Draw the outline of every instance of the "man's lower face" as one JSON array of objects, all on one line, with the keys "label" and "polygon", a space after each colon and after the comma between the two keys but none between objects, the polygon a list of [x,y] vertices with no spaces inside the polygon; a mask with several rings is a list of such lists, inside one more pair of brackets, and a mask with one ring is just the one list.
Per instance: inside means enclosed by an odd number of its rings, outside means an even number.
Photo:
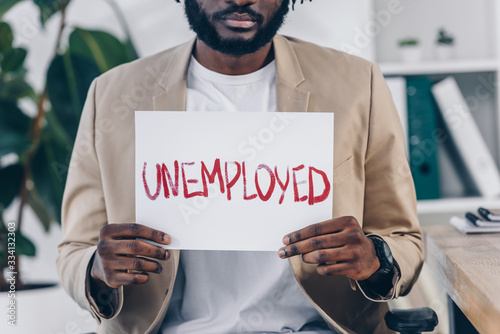
[{"label": "man's lower face", "polygon": [[200,5],[200,0],[185,0],[185,10],[191,29],[197,34],[198,38],[204,42],[213,49],[222,53],[236,55],[241,55],[253,53],[257,51],[265,45],[270,42],[283,23],[289,8],[289,0],[284,0],[279,5],[279,1],[263,0],[268,6],[264,6],[264,12],[260,13],[256,11],[250,6],[227,5],[225,1],[219,1],[226,5],[219,10],[212,13],[208,13]]}]

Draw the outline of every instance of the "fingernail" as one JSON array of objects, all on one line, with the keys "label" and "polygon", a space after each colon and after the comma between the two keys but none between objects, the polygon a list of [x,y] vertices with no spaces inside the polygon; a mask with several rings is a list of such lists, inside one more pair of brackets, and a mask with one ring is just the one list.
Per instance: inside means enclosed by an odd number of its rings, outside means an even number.
[{"label": "fingernail", "polygon": [[285,236],[284,238],[283,236],[282,242],[286,245],[288,245],[290,242],[290,238],[289,236]]},{"label": "fingernail", "polygon": [[278,253],[279,257],[281,258],[285,258],[286,256],[286,251],[284,249],[280,249]]},{"label": "fingernail", "polygon": [[167,250],[165,253],[165,257],[164,255],[165,259],[168,259],[170,256],[170,252]]},{"label": "fingernail", "polygon": [[161,264],[158,264],[158,267],[156,271],[158,273],[160,273],[162,270],[163,269]]}]

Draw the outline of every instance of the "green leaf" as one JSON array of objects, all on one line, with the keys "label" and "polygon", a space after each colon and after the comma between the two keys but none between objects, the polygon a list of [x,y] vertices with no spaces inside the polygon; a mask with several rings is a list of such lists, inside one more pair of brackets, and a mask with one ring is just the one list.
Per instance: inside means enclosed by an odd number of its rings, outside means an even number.
[{"label": "green leaf", "polygon": [[139,56],[132,41],[129,39],[128,38],[125,42],[125,44],[127,56],[129,59],[129,61],[135,60],[139,58]]},{"label": "green leaf", "polygon": [[24,79],[18,77],[11,80],[4,82],[2,87],[0,90],[0,99],[11,100],[9,101],[15,102],[19,99],[26,97],[34,97],[35,93],[31,87]]},{"label": "green leaf", "polygon": [[8,153],[13,153],[21,154],[31,146],[31,141],[28,136],[31,122],[31,119],[22,112],[12,101],[0,100],[0,157]]},{"label": "green leaf", "polygon": [[19,231],[16,231],[15,236],[15,243],[16,255],[23,255],[32,257],[36,255],[36,248],[32,241],[30,240],[23,234]]},{"label": "green leaf", "polygon": [[1,67],[3,72],[14,72],[18,71],[22,67],[27,54],[26,49],[22,48],[11,48],[5,53],[3,58],[0,63],[0,67]]},{"label": "green leaf", "polygon": [[62,200],[72,148],[67,146],[62,142],[56,139],[46,127],[43,131],[40,144],[33,158],[31,167],[33,182],[47,211],[55,221],[60,222],[60,215]]},{"label": "green leaf", "polygon": [[[4,51],[9,49],[12,47],[13,39],[13,32],[9,24],[8,24],[4,22],[0,22],[0,52],[4,52]],[[2,0],[2,2],[0,5],[0,15],[2,14],[1,11],[4,6],[4,0]],[[8,2],[10,1],[5,0]],[[5,5],[7,4],[6,2]]]},{"label": "green leaf", "polygon": [[72,54],[80,56],[96,64],[100,71],[102,73],[118,65],[133,60],[133,58],[128,57],[127,47],[123,44],[115,37],[108,33],[101,31],[94,31],[77,28],[71,33],[69,40],[69,49]]},{"label": "green leaf", "polygon": [[56,13],[66,6],[69,2],[69,0],[33,0],[33,1],[40,9],[40,17],[42,26],[44,26],[47,21]]},{"label": "green leaf", "polygon": [[2,16],[11,8],[16,4],[22,0],[1,0],[0,5],[0,17]]},{"label": "green leaf", "polygon": [[68,135],[73,141],[76,136],[77,130],[82,109],[86,98],[87,92],[93,79],[99,75],[100,73],[96,65],[81,57],[65,53],[64,55],[56,56],[51,63],[47,73],[47,94],[55,114]]},{"label": "green leaf", "polygon": [[0,170],[0,183],[2,186],[2,191],[0,191],[0,207],[6,208],[10,205],[14,198],[19,194],[24,176],[24,167],[20,164],[13,164],[1,169]]},{"label": "green leaf", "polygon": [[27,203],[32,209],[42,224],[46,232],[48,232],[50,228],[51,223],[53,219],[50,214],[47,210],[40,196],[35,188],[30,190],[27,194]]},{"label": "green leaf", "polygon": [[0,17],[1,17],[11,8],[16,4],[22,0],[1,0],[0,5]]}]

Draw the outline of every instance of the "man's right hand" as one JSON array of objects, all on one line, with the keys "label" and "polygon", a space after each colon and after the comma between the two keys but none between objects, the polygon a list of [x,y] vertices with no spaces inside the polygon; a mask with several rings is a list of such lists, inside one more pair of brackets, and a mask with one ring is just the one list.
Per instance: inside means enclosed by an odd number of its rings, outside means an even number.
[{"label": "man's right hand", "polygon": [[149,240],[166,245],[170,244],[171,240],[170,236],[160,231],[138,224],[109,224],[101,227],[99,239],[91,270],[91,276],[96,284],[100,286],[106,285],[112,288],[117,288],[123,285],[140,284],[146,283],[149,279],[149,273],[160,273],[162,269],[161,264],[156,261],[139,257],[140,256],[161,260],[167,260],[170,256],[170,251],[135,238],[140,238]]}]

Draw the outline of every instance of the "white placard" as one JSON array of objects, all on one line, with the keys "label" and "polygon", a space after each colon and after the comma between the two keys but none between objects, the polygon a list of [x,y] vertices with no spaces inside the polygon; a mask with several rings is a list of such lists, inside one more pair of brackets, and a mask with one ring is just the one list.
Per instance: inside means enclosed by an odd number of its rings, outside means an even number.
[{"label": "white placard", "polygon": [[282,246],[282,239],[284,235],[306,226],[332,218],[333,140],[333,113],[197,112],[177,112],[137,111],[135,115],[136,157],[136,222],[167,232],[173,241],[167,248],[178,249],[276,251]]}]

